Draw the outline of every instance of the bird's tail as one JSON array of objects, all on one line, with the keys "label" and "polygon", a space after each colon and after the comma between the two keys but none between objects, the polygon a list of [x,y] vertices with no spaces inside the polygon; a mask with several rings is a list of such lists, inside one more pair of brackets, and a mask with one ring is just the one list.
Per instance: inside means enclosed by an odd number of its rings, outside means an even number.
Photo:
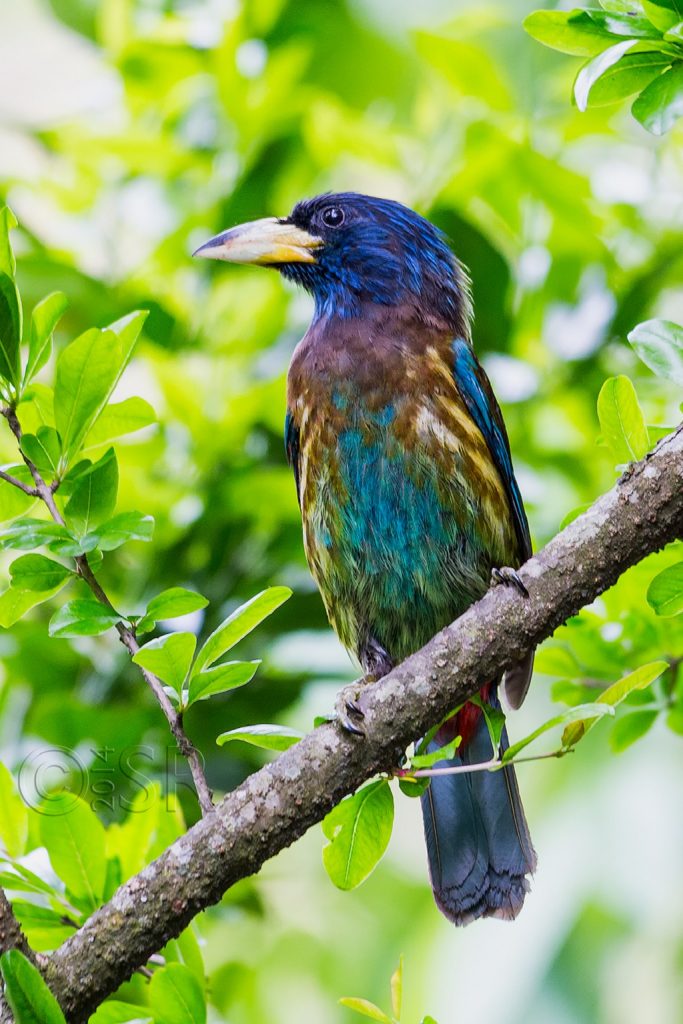
[{"label": "bird's tail", "polygon": [[[429,787],[421,797],[431,880],[436,903],[447,918],[457,925],[465,925],[480,917],[495,917],[511,920],[519,913],[529,886],[526,876],[535,870],[536,858],[521,802],[514,770],[511,766],[495,772],[483,771],[432,777]],[[492,758],[492,747],[484,715],[478,706],[468,703],[442,727],[432,742],[431,749],[436,749],[458,734],[463,737],[456,757],[435,766],[440,767],[480,763]],[[495,685],[482,688],[482,699],[499,708]],[[502,749],[508,749],[507,733],[503,730]]]}]

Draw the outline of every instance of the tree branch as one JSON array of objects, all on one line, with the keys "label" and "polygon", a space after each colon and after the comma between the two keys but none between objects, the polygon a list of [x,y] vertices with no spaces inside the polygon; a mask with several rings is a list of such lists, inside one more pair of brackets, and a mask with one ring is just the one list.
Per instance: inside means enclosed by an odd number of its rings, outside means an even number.
[{"label": "tree branch", "polygon": [[[12,949],[16,949],[22,952],[32,963],[36,964],[36,957],[28,942],[14,913],[3,889],[0,888],[0,955]],[[11,1011],[3,995],[0,992],[0,1024],[13,1024],[14,1019]]]},{"label": "tree branch", "polygon": [[258,871],[264,862],[295,841],[349,793],[374,774],[392,769],[409,744],[470,696],[612,585],[626,569],[683,534],[683,431],[682,427],[659,443],[655,452],[628,470],[613,489],[564,530],[519,571],[530,595],[525,599],[512,588],[498,586],[418,652],[362,693],[367,737],[352,737],[331,724],[316,729],[270,764],[251,776],[153,863],[126,884],[54,953],[44,975],[72,1024],[82,1024],[97,1005],[202,910],[218,901],[229,886]]},{"label": "tree branch", "polygon": [[[139,666],[142,676],[154,695],[169,725],[170,730],[182,755],[188,760],[202,814],[206,815],[213,810],[212,794],[206,779],[201,756],[184,731],[181,714],[176,710],[165,691],[162,683],[156,676]],[[22,456],[35,482],[35,488],[29,488],[20,481],[0,471],[0,476],[26,493],[39,497],[46,506],[53,520],[61,526],[65,526],[65,521],[56,504],[54,497],[55,485],[48,486],[34,463],[22,451]],[[75,556],[76,570],[98,601],[114,614],[118,614],[93,573],[86,554]],[[124,622],[118,621],[115,627],[123,644],[133,657],[140,648],[134,633]],[[17,441],[21,452],[22,429],[14,408],[7,405],[1,411]]]}]

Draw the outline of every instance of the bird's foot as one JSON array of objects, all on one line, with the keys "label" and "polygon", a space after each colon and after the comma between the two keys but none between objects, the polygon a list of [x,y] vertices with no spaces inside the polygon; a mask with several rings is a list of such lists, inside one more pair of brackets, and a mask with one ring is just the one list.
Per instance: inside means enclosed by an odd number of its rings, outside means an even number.
[{"label": "bird's foot", "polygon": [[365,736],[365,729],[363,723],[365,714],[361,705],[361,691],[363,686],[373,680],[366,678],[362,678],[343,688],[338,695],[335,704],[335,709],[331,719],[338,722],[345,731],[355,735]]},{"label": "bird's foot", "polygon": [[517,572],[513,567],[493,567],[491,574],[491,586],[500,585],[513,586],[524,597],[528,597],[529,593],[527,588]]}]

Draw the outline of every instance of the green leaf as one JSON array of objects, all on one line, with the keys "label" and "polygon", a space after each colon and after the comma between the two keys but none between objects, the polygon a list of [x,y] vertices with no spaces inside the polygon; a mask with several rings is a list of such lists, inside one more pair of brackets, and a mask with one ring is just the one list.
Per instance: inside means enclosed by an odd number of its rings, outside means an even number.
[{"label": "green leaf", "polygon": [[643,35],[658,38],[658,34],[644,18],[622,18],[617,14],[576,10],[568,12],[542,10],[534,12],[527,16],[523,23],[525,31],[539,42],[549,47],[571,55],[590,57],[606,49],[613,41],[613,37],[622,35],[634,37]]},{"label": "green leaf", "polygon": [[196,636],[188,632],[176,632],[148,641],[133,657],[133,662],[153,673],[181,694],[183,683],[189,670],[196,644]]},{"label": "green leaf", "polygon": [[17,226],[17,221],[13,213],[7,206],[0,207],[0,270],[12,278],[15,278],[16,267],[16,263],[10,239],[10,231]]},{"label": "green leaf", "polygon": [[618,753],[626,749],[648,732],[658,717],[659,712],[655,710],[643,710],[624,715],[616,721],[610,735],[610,744],[613,750]]},{"label": "green leaf", "polygon": [[35,606],[44,602],[54,595],[63,587],[63,583],[48,591],[39,591],[22,590],[12,587],[0,595],[0,627],[8,628],[16,623],[28,611]]},{"label": "green leaf", "polygon": [[78,451],[84,438],[105,406],[119,373],[119,353],[109,333],[92,328],[81,335],[63,349],[57,360],[54,405],[56,427],[61,437],[64,456],[67,461]]},{"label": "green leaf", "polygon": [[600,29],[613,35],[657,41],[661,41],[661,34],[648,18],[625,13],[619,13],[592,8],[588,8],[585,12],[589,17]]},{"label": "green leaf", "polygon": [[361,884],[373,870],[386,850],[392,831],[394,811],[393,796],[387,780],[379,780],[364,787],[355,794],[344,799],[322,822],[324,836],[330,841],[323,849],[323,863],[332,882],[341,890],[350,890]]},{"label": "green leaf", "polygon": [[12,904],[14,912],[33,950],[37,952],[53,951],[75,932],[75,926],[64,922],[64,911],[27,902],[23,900],[15,899]]},{"label": "green leaf", "polygon": [[[632,672],[605,689],[592,707],[595,709],[602,705],[613,708],[620,704],[632,692],[645,689],[670,667],[666,661],[656,661],[643,666]],[[572,747],[589,732],[595,723],[595,715],[582,715],[583,720],[575,721],[565,729],[562,738],[563,747]],[[583,705],[584,709],[592,705]]]},{"label": "green leaf", "polygon": [[0,376],[15,385],[19,383],[20,366],[19,355],[22,330],[22,313],[21,300],[14,279],[16,266],[9,236],[10,229],[16,226],[16,219],[6,206],[0,209]]},{"label": "green leaf", "polygon": [[397,967],[391,978],[390,985],[392,1005],[392,1011],[396,1019],[400,1020],[402,1009],[403,983],[403,956],[401,956]]},{"label": "green leaf", "polygon": [[650,446],[648,432],[633,384],[628,377],[621,375],[605,381],[598,396],[597,409],[603,435],[617,465],[639,460],[648,452]]},{"label": "green leaf", "polygon": [[40,829],[41,841],[47,850],[53,870],[61,878],[70,894],[93,910],[102,902],[106,873],[105,832],[100,821],[85,801],[71,793],[66,792],[49,797],[41,806]]},{"label": "green leaf", "polygon": [[653,318],[638,325],[628,334],[628,340],[641,360],[657,375],[683,386],[683,327],[670,321]]},{"label": "green leaf", "polygon": [[261,662],[256,660],[248,662],[228,662],[193,675],[189,686],[188,705],[216,694],[228,691],[246,684],[252,679]]},{"label": "green leaf", "polygon": [[0,762],[0,846],[12,857],[20,857],[25,851],[28,834],[28,808],[19,794],[9,771],[5,765]]},{"label": "green leaf", "polygon": [[32,591],[51,591],[67,580],[72,574],[70,569],[51,559],[39,554],[28,554],[19,557],[10,565],[11,584],[14,588]]},{"label": "green leaf", "polygon": [[683,561],[668,567],[654,577],[647,590],[647,601],[658,616],[673,616],[683,612]]},{"label": "green leaf", "polygon": [[437,1021],[431,1015],[427,1015],[422,1018],[421,1024],[437,1024]]},{"label": "green leaf", "polygon": [[640,92],[655,78],[671,65],[671,56],[657,52],[648,51],[629,53],[604,73],[593,83],[588,96],[588,106],[593,107],[611,104]]},{"label": "green leaf", "polygon": [[145,614],[155,620],[175,618],[202,609],[208,605],[208,601],[202,594],[180,587],[173,587],[162,592],[153,598],[147,606]]},{"label": "green leaf", "polygon": [[43,478],[49,480],[58,476],[61,451],[61,445],[59,436],[54,428],[43,425],[39,427],[36,434],[24,434],[21,443],[21,448],[25,455],[36,467]]},{"label": "green leaf", "polygon": [[151,405],[141,397],[131,397],[121,402],[108,405],[103,411],[84,439],[83,450],[86,451],[108,443],[120,437],[140,430],[156,422],[156,415]]},{"label": "green leaf", "polygon": [[[0,521],[7,521],[21,515],[30,509],[35,503],[37,499],[25,494],[22,490],[7,482],[0,480]],[[22,482],[32,486],[34,482],[25,464],[4,467],[7,472]]]},{"label": "green leaf", "polygon": [[115,549],[130,540],[151,541],[154,528],[154,517],[135,511],[121,513],[99,526],[95,534],[97,546],[104,551],[110,551]]},{"label": "green leaf", "polygon": [[48,361],[51,353],[52,345],[52,336],[57,323],[63,314],[68,304],[66,297],[62,292],[53,292],[46,297],[35,306],[32,314],[29,341],[28,359],[23,377],[24,386],[31,380]]},{"label": "green leaf", "polygon": [[413,755],[411,759],[411,767],[417,769],[426,769],[431,768],[440,761],[452,759],[461,742],[462,737],[457,736],[450,742],[428,753]]},{"label": "green leaf", "polygon": [[391,1018],[373,1003],[363,998],[351,997],[343,997],[339,999],[339,1004],[353,1010],[361,1015],[384,1024],[394,1024]]},{"label": "green leaf", "polygon": [[430,778],[412,778],[407,776],[399,779],[399,789],[405,796],[413,799],[421,796],[429,788]]},{"label": "green leaf", "polygon": [[116,322],[104,331],[93,329],[87,331],[64,349],[57,360],[56,381],[54,403],[56,427],[62,439],[63,452],[67,461],[79,450],[86,436],[104,409],[129,360],[147,314],[143,312],[136,312]]},{"label": "green leaf", "polygon": [[14,1016],[15,1024],[66,1024],[65,1018],[57,1002],[37,969],[17,950],[9,950],[0,959],[0,968],[5,986],[5,996]]},{"label": "green leaf", "polygon": [[505,726],[505,715],[500,707],[494,707],[481,699],[478,694],[469,700],[482,710],[492,746],[492,753],[498,753],[501,742],[502,732]]},{"label": "green leaf", "polygon": [[128,1024],[128,1022],[135,1022],[135,1024],[155,1024],[150,1006],[140,1006],[116,1000],[106,1000],[88,1020],[88,1024]]},{"label": "green leaf", "polygon": [[264,590],[235,611],[211,634],[198,653],[193,671],[196,675],[207,666],[212,664],[279,607],[291,596],[292,591],[288,587],[276,586]]},{"label": "green leaf", "polygon": [[615,44],[592,59],[579,70],[574,85],[574,95],[577,106],[580,111],[586,111],[591,91],[596,82],[607,72],[617,64],[630,48],[635,45],[635,40],[628,39]]},{"label": "green leaf", "polygon": [[110,448],[98,461],[78,477],[64,512],[67,523],[80,536],[87,534],[95,527],[109,518],[115,508],[118,489],[118,466],[114,449]]},{"label": "green leaf", "polygon": [[0,549],[30,550],[57,540],[69,540],[69,535],[65,527],[50,521],[33,518],[25,517],[4,528],[0,534]]},{"label": "green leaf", "polygon": [[157,1024],[206,1024],[206,1004],[202,988],[191,970],[183,964],[172,963],[155,972],[150,982],[149,991],[150,1004],[154,1007],[154,1016]]},{"label": "green leaf", "polygon": [[54,638],[70,638],[80,636],[88,636],[99,635],[115,625],[121,619],[118,614],[109,610],[94,598],[85,598],[70,601],[64,604],[51,618],[48,628],[49,635]]},{"label": "green leaf", "polygon": [[683,3],[679,0],[641,0],[644,11],[651,23],[661,31],[665,32],[677,24],[677,22],[683,19]]},{"label": "green leaf", "polygon": [[294,745],[303,738],[303,734],[287,727],[269,724],[261,724],[250,726],[246,726],[223,733],[217,737],[216,743],[220,746],[233,741],[240,741],[264,749],[278,751],[283,751]]},{"label": "green leaf", "polygon": [[658,136],[663,134],[671,128],[677,119],[683,116],[683,61],[679,61],[649,84],[634,102],[631,109],[634,117],[651,133]]},{"label": "green leaf", "polygon": [[[606,714],[614,714],[613,708],[606,704],[594,703],[587,703],[571,708],[559,715],[554,717],[543,724],[523,739],[512,745],[506,750],[502,758],[502,763],[507,764],[532,742],[545,733],[561,725],[589,718],[598,718]],[[568,747],[563,734],[562,745]]]}]

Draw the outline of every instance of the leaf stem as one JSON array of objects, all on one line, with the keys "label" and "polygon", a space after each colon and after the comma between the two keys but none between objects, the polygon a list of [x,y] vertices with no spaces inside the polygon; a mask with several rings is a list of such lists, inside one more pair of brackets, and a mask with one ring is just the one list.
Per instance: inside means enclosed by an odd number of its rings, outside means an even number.
[{"label": "leaf stem", "polygon": [[399,769],[393,774],[399,778],[427,778],[447,775],[468,774],[477,772],[498,770],[509,765],[538,761],[551,758],[560,758],[573,752],[573,748],[561,748],[557,750],[537,755],[515,758],[505,762],[498,757],[482,762],[466,765],[460,765],[443,768],[421,769],[413,770],[409,769]]},{"label": "leaf stem", "polygon": [[[180,752],[188,761],[193,779],[202,815],[208,815],[214,808],[212,794],[206,779],[201,756],[188,737],[183,727],[182,714],[176,710],[165,691],[162,683],[155,675],[140,667],[143,678],[151,690],[165,717]],[[46,483],[34,463],[22,451],[22,455],[35,483],[35,489],[28,488],[28,492],[42,500],[55,522],[62,526],[66,525],[54,499],[54,488]],[[86,554],[75,556],[76,570],[98,601],[111,612],[118,614],[93,572]],[[133,630],[124,621],[118,621],[115,626],[121,641],[132,656],[140,649]],[[6,405],[0,412],[6,419],[21,449],[22,430],[14,408]],[[26,491],[26,485],[10,477],[9,481]]]}]

